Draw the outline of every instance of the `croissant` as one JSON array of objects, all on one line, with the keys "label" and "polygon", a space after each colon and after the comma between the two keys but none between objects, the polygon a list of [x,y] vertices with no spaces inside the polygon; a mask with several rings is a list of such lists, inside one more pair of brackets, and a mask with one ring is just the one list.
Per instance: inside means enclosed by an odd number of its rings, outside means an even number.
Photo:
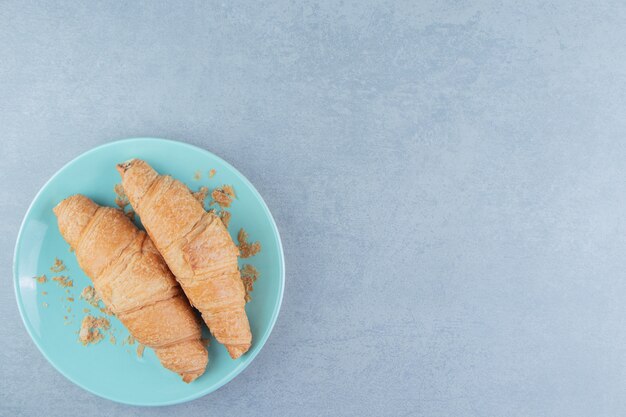
[{"label": "croissant", "polygon": [[137,228],[120,210],[108,207],[101,207],[83,195],[74,195],[64,200],[53,209],[56,216],[61,234],[74,250],[81,269],[90,277],[97,292],[104,303],[128,329],[132,336],[139,342],[153,349],[163,366],[179,374],[185,382],[189,383],[203,374],[208,362],[208,353],[201,339],[200,323],[170,271],[148,236]]},{"label": "croissant", "polygon": [[216,339],[225,346],[233,359],[238,358],[250,348],[252,336],[245,308],[245,292],[238,268],[237,259],[239,252],[219,217],[204,210],[203,206],[183,183],[168,176],[160,175],[143,160],[134,159],[117,166],[125,192],[133,208],[140,217],[144,226],[186,294],[190,302],[200,311],[205,322]]}]

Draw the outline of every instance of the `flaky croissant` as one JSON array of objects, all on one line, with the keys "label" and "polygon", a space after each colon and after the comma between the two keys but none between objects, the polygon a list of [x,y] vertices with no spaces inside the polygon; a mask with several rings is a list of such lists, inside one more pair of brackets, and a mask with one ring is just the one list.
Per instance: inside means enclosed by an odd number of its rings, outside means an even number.
[{"label": "flaky croissant", "polygon": [[153,349],[163,366],[179,374],[185,382],[191,382],[204,373],[208,360],[208,353],[201,339],[200,323],[170,271],[148,236],[140,230],[118,209],[99,206],[84,195],[74,195],[64,200],[53,209],[62,235],[74,250],[80,267],[91,279],[97,292],[104,303],[128,329],[137,341]]},{"label": "flaky croissant", "polygon": [[224,345],[233,359],[238,358],[250,348],[252,336],[245,308],[245,291],[241,280],[237,262],[238,250],[220,219],[212,213],[208,213],[185,185],[169,176],[160,175],[143,160],[135,159],[118,166],[125,192],[133,208],[140,217],[143,224],[192,304],[202,313],[202,317],[217,340]]}]

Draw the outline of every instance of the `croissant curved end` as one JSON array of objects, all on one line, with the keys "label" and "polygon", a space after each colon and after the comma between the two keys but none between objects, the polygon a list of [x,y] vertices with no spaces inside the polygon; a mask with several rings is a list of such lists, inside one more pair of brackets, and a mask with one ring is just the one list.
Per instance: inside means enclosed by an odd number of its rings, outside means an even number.
[{"label": "croissant curved end", "polygon": [[248,351],[251,345],[249,344],[244,344],[242,345],[227,345],[226,347],[232,359],[236,359],[238,358]]},{"label": "croissant curved end", "polygon": [[127,161],[120,163],[116,165],[117,171],[121,174],[123,174],[130,168],[134,161],[136,161],[136,158],[134,158]]}]

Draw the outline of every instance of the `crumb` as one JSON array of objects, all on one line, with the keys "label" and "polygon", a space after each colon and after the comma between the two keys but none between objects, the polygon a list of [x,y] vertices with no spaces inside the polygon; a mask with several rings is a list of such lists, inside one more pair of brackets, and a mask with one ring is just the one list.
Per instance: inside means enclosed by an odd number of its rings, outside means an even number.
[{"label": "crumb", "polygon": [[67,300],[70,302],[74,302],[74,298],[72,297],[67,297]]},{"label": "crumb", "polygon": [[261,249],[261,245],[259,242],[255,242],[251,243],[247,242],[248,236],[247,232],[242,228],[238,234],[238,238],[240,254],[240,258],[248,258],[253,256],[257,254]]},{"label": "crumb", "polygon": [[90,310],[88,308],[84,308],[83,311],[85,313],[90,313]]},{"label": "crumb", "polygon": [[68,316],[64,316],[64,320],[68,320]]},{"label": "crumb", "polygon": [[227,229],[231,218],[231,213],[225,210],[222,210],[219,214],[219,216],[222,222]]},{"label": "crumb", "polygon": [[201,343],[206,347],[210,346],[210,340],[207,336],[207,338],[201,338]]},{"label": "crumb", "polygon": [[59,277],[54,277],[51,279],[57,282],[59,286],[67,288],[68,287],[72,287],[73,285],[73,281],[68,278],[70,277],[64,276],[57,276]]},{"label": "crumb", "polygon": [[69,288],[66,288],[65,292],[67,293],[65,294],[70,294],[70,292]]},{"label": "crumb", "polygon": [[92,286],[88,286],[83,289],[83,290],[80,296],[82,298],[88,303],[94,307],[96,308],[100,308],[98,304],[100,300],[100,297]]},{"label": "crumb", "polygon": [[114,189],[115,194],[119,197],[121,198],[125,198],[126,197],[124,188],[123,187],[121,183],[117,183],[119,184],[115,184]]},{"label": "crumb", "polygon": [[92,343],[94,344],[97,343],[104,338],[102,331],[110,329],[110,323],[108,319],[102,317],[100,318],[96,318],[92,316],[87,316],[82,320],[81,328],[79,334],[79,339],[82,344],[85,345]]},{"label": "crumb", "polygon": [[134,221],[135,217],[135,212],[132,210],[130,210],[124,214],[132,221]]},{"label": "crumb", "polygon": [[145,346],[141,344],[139,344],[137,348],[137,354],[138,358],[142,358],[144,353]]},{"label": "crumb", "polygon": [[125,200],[119,197],[115,197],[115,203],[120,209],[124,210],[125,207],[129,204],[128,200]]},{"label": "crumb", "polygon": [[131,345],[135,344],[135,338],[131,335],[129,335],[125,340],[126,344]]},{"label": "crumb", "polygon": [[260,275],[259,271],[253,266],[249,264],[244,264],[240,271],[242,282],[243,282],[245,291],[246,292],[245,297],[245,301],[248,302],[251,300],[250,292],[254,291],[253,290],[253,286],[256,281]]},{"label": "crumb", "polygon": [[46,308],[48,307],[48,303],[44,302],[43,301],[42,305],[45,309]]},{"label": "crumb", "polygon": [[55,262],[54,262],[53,266],[50,267],[50,270],[55,273],[57,273],[61,272],[66,269],[66,268],[62,260],[55,258]]},{"label": "crumb", "polygon": [[214,201],[212,203],[217,203],[221,207],[230,207],[232,200],[236,197],[232,186],[226,185],[214,189],[211,195]]},{"label": "crumb", "polygon": [[46,291],[42,291],[42,295],[44,295],[44,296],[48,294],[48,292]]},{"label": "crumb", "polygon": [[223,191],[233,199],[237,198],[236,197],[235,191],[231,185],[225,185],[221,188],[223,188]]},{"label": "crumb", "polygon": [[209,172],[209,178],[213,178],[216,173],[216,170],[215,169],[211,169]]},{"label": "crumb", "polygon": [[111,335],[109,339],[110,343],[114,345],[116,344],[116,339],[114,335]]},{"label": "crumb", "polygon": [[198,170],[194,173],[194,180],[200,180],[201,178],[201,172],[202,171]]},{"label": "crumb", "polygon": [[71,307],[67,307],[66,311],[69,313],[71,312]]},{"label": "crumb", "polygon": [[38,283],[42,284],[47,282],[47,278],[46,275],[42,275],[34,277],[35,281],[36,279]]},{"label": "crumb", "polygon": [[99,309],[103,314],[108,315],[114,315],[114,313],[106,306],[102,307],[99,307]]},{"label": "crumb", "polygon": [[209,190],[206,186],[202,186],[197,192],[192,193],[195,198],[202,204],[204,204],[205,200],[208,196]]},{"label": "crumb", "polygon": [[119,183],[114,186],[114,191],[116,195],[115,200],[116,205],[122,209],[123,210],[129,203],[129,201],[126,195],[122,185]]}]

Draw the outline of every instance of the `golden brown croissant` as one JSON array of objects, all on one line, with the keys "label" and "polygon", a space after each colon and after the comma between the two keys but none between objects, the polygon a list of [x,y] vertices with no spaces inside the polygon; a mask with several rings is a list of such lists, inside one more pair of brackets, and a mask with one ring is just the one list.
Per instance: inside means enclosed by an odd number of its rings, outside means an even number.
[{"label": "golden brown croissant", "polygon": [[204,373],[208,360],[208,354],[201,340],[201,328],[198,320],[173,276],[148,236],[140,230],[118,209],[99,206],[85,196],[75,195],[64,200],[53,209],[62,235],[74,250],[80,267],[91,279],[97,292],[105,304],[128,329],[138,342],[153,348],[163,366],[179,374],[185,382],[191,382]]},{"label": "golden brown croissant", "polygon": [[191,302],[201,313],[210,330],[219,342],[225,345],[231,357],[235,360],[249,349],[252,337],[245,309],[245,291],[241,280],[237,262],[238,250],[219,217],[206,211],[185,185],[169,176],[158,175],[145,161],[134,159],[118,166],[125,192],[131,204],[141,219],[144,226]]}]

